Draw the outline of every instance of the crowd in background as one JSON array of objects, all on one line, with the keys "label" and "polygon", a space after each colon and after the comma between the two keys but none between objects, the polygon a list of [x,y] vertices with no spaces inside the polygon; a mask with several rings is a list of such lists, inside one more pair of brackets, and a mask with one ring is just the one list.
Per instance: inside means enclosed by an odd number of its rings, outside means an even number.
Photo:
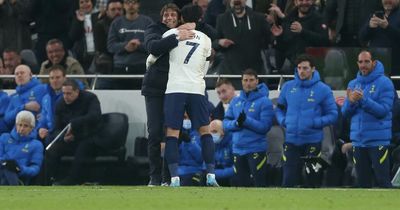
[{"label": "crowd in background", "polygon": [[[400,67],[398,59],[394,58],[400,50],[400,45],[396,40],[400,33],[400,26],[398,6],[400,1],[394,0],[352,1],[338,0],[216,0],[134,1],[80,0],[1,0],[0,5],[0,32],[1,74],[13,74],[17,63],[29,64],[34,74],[46,74],[45,68],[58,63],[74,69],[67,74],[112,74],[143,75],[145,71],[145,62],[148,52],[143,48],[144,32],[149,25],[160,20],[159,12],[162,6],[171,1],[180,7],[191,2],[202,7],[203,15],[197,28],[207,28],[207,35],[212,39],[215,56],[208,74],[240,74],[243,69],[250,68],[255,69],[260,75],[265,74],[284,73],[293,74],[294,61],[297,55],[304,53],[308,47],[361,47],[388,48],[393,57],[389,71],[393,75],[398,75]],[[141,80],[105,80],[96,86],[105,89],[141,89]],[[55,38],[62,47],[49,47],[51,39],[54,46]],[[344,75],[339,72],[326,72],[326,74]],[[60,60],[53,60],[53,56],[58,56]]]},{"label": "crowd in background", "polygon": [[[146,63],[147,56],[154,53],[148,36],[152,26],[159,23],[165,24],[168,28],[172,28],[171,22],[180,20],[173,17],[165,17],[161,7],[169,3],[174,3],[180,8],[187,4],[197,4],[203,11],[195,30],[203,31],[212,40],[213,58],[210,63],[209,74],[228,74],[241,75],[245,69],[252,69],[258,75],[282,73],[294,74],[293,69],[299,65],[294,61],[310,47],[356,47],[387,48],[391,51],[392,59],[390,65],[392,75],[400,74],[400,61],[394,57],[400,53],[400,23],[399,0],[375,0],[371,1],[353,0],[275,0],[196,0],[190,1],[89,0],[0,0],[0,74],[15,75],[15,79],[1,79],[3,89],[15,89],[17,94],[8,96],[2,91],[0,108],[1,114],[0,129],[2,133],[9,133],[17,139],[31,135],[28,140],[39,139],[46,144],[49,140],[48,133],[53,131],[52,117],[47,115],[55,112],[55,103],[59,100],[62,84],[51,72],[61,71],[61,78],[66,75],[101,74],[140,75],[148,74]],[[249,159],[253,157],[233,156],[238,152],[224,147],[216,151],[222,171],[216,172],[217,180],[228,185],[236,182],[228,178],[237,172],[232,159]],[[158,90],[147,84],[145,80],[132,80],[100,79],[95,87],[101,89],[141,89],[144,96],[153,96]],[[228,146],[233,143],[223,139],[232,138],[224,118],[214,117],[224,115],[228,107],[224,102],[211,112],[211,118],[220,119],[209,124],[215,130],[213,139],[217,146],[222,145]],[[257,162],[249,162],[249,171],[239,173],[242,177],[253,178],[235,185],[248,186],[266,186],[266,174],[254,172],[260,169],[257,164],[263,163],[265,155],[263,151],[251,151],[258,156],[253,158]],[[340,162],[329,169],[348,173],[348,155],[350,138],[340,137],[336,159]],[[185,129],[189,137],[184,137],[180,148],[183,157],[190,156],[198,152],[198,136],[188,125]],[[196,178],[202,180],[199,174],[204,168],[202,161],[195,158],[192,163],[197,163],[195,170],[189,166],[191,176],[184,183],[191,185]],[[16,162],[6,161],[4,165],[22,176],[26,176]],[[27,110],[42,118],[35,123],[25,113],[22,121],[17,114],[23,110]],[[229,89],[240,88],[245,84],[243,82],[221,83],[216,85],[216,89],[228,85]],[[90,86],[91,80],[79,79],[78,83],[80,91]],[[340,136],[345,136],[349,133],[341,129],[347,129],[345,120],[339,120]],[[239,123],[245,123],[246,115],[239,113],[231,119]],[[337,179],[334,172],[332,178],[335,182],[326,181],[326,185],[341,185],[344,179]],[[393,124],[396,121],[398,102],[394,99]],[[50,75],[49,79],[37,80],[32,74]],[[398,133],[393,125],[394,132],[392,149],[396,147]],[[286,179],[285,186],[291,186],[299,184]],[[61,184],[77,184],[76,180],[69,179]],[[18,126],[31,127],[29,131],[18,130]],[[178,162],[183,166],[188,162],[186,158]],[[37,168],[28,176],[35,176],[38,172]],[[187,177],[187,173],[180,169],[179,174]],[[278,123],[285,128],[286,124],[278,119]],[[244,93],[253,91],[254,87],[247,91],[243,86]],[[9,182],[16,184],[15,177]],[[50,110],[44,110],[47,103]],[[75,171],[82,165],[75,165]],[[231,101],[220,97],[221,101]],[[397,158],[394,152],[393,161]],[[75,178],[79,175],[71,173]],[[46,117],[48,121],[41,122]],[[263,90],[262,86],[256,88]]]}]

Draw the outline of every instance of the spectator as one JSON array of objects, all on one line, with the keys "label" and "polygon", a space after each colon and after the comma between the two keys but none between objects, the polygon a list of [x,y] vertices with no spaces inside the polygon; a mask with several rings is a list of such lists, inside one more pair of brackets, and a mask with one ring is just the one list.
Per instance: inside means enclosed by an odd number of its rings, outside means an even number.
[{"label": "spectator", "polygon": [[232,136],[229,132],[225,133],[223,129],[223,124],[221,120],[214,120],[210,122],[210,130],[215,146],[215,170],[216,178],[219,184],[223,186],[230,186],[235,183],[233,183],[233,178],[235,174],[234,169],[233,159],[232,146]]},{"label": "spectator", "polygon": [[[154,22],[149,17],[139,14],[140,2],[139,0],[124,0],[124,5],[125,15],[115,19],[111,25],[108,37],[107,47],[109,52],[113,53],[114,64],[113,74],[130,74],[141,75],[146,72],[146,66],[145,62],[148,55],[143,45],[145,29]],[[114,80],[113,88],[118,89],[139,89],[142,83],[141,80]]]},{"label": "spectator", "polygon": [[[205,84],[204,77],[208,68],[208,61],[211,54],[211,41],[209,37],[203,33],[195,30],[191,31],[195,33],[189,41],[180,41],[177,47],[170,51],[169,65],[170,64],[164,107],[165,113],[166,141],[165,156],[171,176],[171,187],[180,187],[180,180],[177,172],[178,166],[178,139],[183,119],[184,112],[187,112],[191,120],[193,128],[198,130],[200,136],[202,155],[206,165],[207,179],[206,184],[209,186],[219,186],[215,179],[214,168],[215,164],[214,159],[214,145],[209,130],[209,118],[208,101],[205,95]],[[187,5],[182,10],[182,19],[184,23],[192,22],[196,23],[200,19],[201,13],[201,9],[196,5]],[[171,29],[162,36],[166,37],[172,34],[179,35],[179,29]]]},{"label": "spectator", "polygon": [[384,9],[384,12],[377,12],[371,16],[369,20],[362,27],[360,31],[360,39],[363,43],[367,44],[368,47],[377,48],[377,47],[388,48],[392,50],[392,64],[391,75],[400,75],[400,60],[395,57],[400,54],[400,44],[398,41],[398,37],[400,37],[400,19],[399,0],[382,0],[382,5]]},{"label": "spectator", "polygon": [[306,47],[315,47],[326,46],[329,44],[328,35],[328,31],[324,28],[322,19],[313,6],[313,0],[296,0],[297,4],[296,8],[283,19],[282,26],[276,24],[272,26],[271,30],[273,35],[276,37],[277,60],[277,68],[280,69],[283,65],[286,58],[292,63],[291,69],[298,55],[305,53]]},{"label": "spectator", "polygon": [[0,41],[0,52],[3,52],[4,49],[11,48],[15,49],[19,51],[26,49],[30,49],[32,45],[31,36],[29,25],[31,21],[31,12],[33,8],[34,1],[28,0],[0,0]]},{"label": "spectator", "polygon": [[271,23],[269,24],[281,25],[282,20],[288,15],[288,14],[293,12],[295,7],[294,4],[294,0],[290,0],[288,1],[277,1],[279,2],[265,1],[257,2],[255,10],[262,13],[266,13],[267,22]]},{"label": "spectator", "polygon": [[5,114],[4,119],[9,128],[12,128],[14,125],[16,116],[20,111],[25,110],[32,112],[36,117],[40,112],[41,107],[40,103],[46,91],[45,86],[41,84],[36,78],[32,78],[32,74],[30,68],[25,65],[19,65],[15,70],[15,82],[17,85],[16,90],[16,94],[10,95],[10,103]]},{"label": "spectator", "polygon": [[172,2],[178,6],[179,8],[183,8],[184,6],[189,4],[189,2],[190,4],[192,0],[173,0]]},{"label": "spectator", "polygon": [[201,7],[202,11],[202,15],[201,20],[204,21],[204,17],[206,13],[208,7],[209,1],[210,0],[192,0],[192,4],[195,5],[199,5],[197,6]]},{"label": "spectator", "polygon": [[238,176],[239,186],[249,186],[248,180],[251,176],[252,181],[256,187],[266,187],[266,152],[267,148],[266,135],[272,126],[273,112],[272,102],[268,99],[269,91],[265,84],[259,84],[259,80],[256,72],[251,69],[246,69],[242,75],[242,83],[243,89],[238,97],[233,98],[225,114],[224,123],[224,130],[232,133],[232,142],[234,158],[234,164],[236,176]]},{"label": "spectator", "polygon": [[[51,66],[56,65],[62,65],[66,70],[66,74],[69,75],[83,75],[85,74],[83,69],[81,65],[77,60],[66,54],[63,43],[60,40],[56,39],[51,39],[53,40],[49,40],[47,44],[46,49],[48,60],[44,61],[41,65],[40,71],[39,75],[48,75],[50,70]],[[88,87],[88,83],[86,79],[81,79],[81,81],[86,85],[84,86]],[[42,82],[47,83],[48,83],[48,79],[42,79]]]},{"label": "spectator", "polygon": [[[99,18],[105,17],[104,16],[107,12],[107,5],[110,0],[96,0],[94,6],[95,6],[94,11],[99,12]],[[117,0],[119,1],[121,0]]]},{"label": "spectator", "polygon": [[[150,25],[145,32],[145,38],[144,45],[147,51],[158,58],[153,65],[149,66],[144,76],[141,93],[145,98],[148,133],[148,149],[150,169],[149,173],[150,177],[149,185],[152,186],[160,185],[161,181],[161,169],[160,144],[164,137],[164,95],[168,79],[169,63],[169,51],[177,46],[180,40],[187,40],[194,34],[184,29],[179,30],[179,41],[175,34],[166,37],[162,37],[163,34],[170,29],[177,27],[180,19],[180,9],[174,4],[168,3],[160,11],[161,21]],[[189,27],[189,24],[183,24],[181,28]],[[170,180],[162,180],[166,182]]]},{"label": "spectator", "polygon": [[4,75],[3,74],[5,75],[6,73],[7,75],[6,70],[4,66],[3,58],[0,56],[0,74]]},{"label": "spectator", "polygon": [[220,101],[215,108],[211,113],[211,119],[213,120],[217,119],[222,120],[224,119],[225,113],[228,108],[231,101],[235,96],[235,88],[234,88],[232,83],[227,79],[221,79],[216,83],[215,87],[218,97]]},{"label": "spectator", "polygon": [[92,65],[95,52],[95,45],[93,28],[97,22],[99,16],[99,12],[94,10],[93,0],[73,0],[79,2],[79,7],[72,19],[71,27],[69,33],[69,38],[71,42],[72,46],[71,50],[75,57],[79,62],[82,66],[85,72],[94,73],[94,65]]},{"label": "spectator", "polygon": [[204,21],[208,24],[215,28],[216,26],[216,22],[217,16],[225,12],[226,10],[229,6],[229,1],[231,0],[211,0],[208,5],[206,13],[204,16]]},{"label": "spectator", "polygon": [[392,124],[392,110],[394,99],[394,88],[391,80],[384,75],[384,68],[381,62],[375,59],[370,51],[362,50],[358,56],[358,62],[359,71],[356,79],[349,82],[347,90],[347,97],[342,108],[343,117],[351,118],[351,128],[350,137],[353,145],[355,166],[357,177],[357,183],[359,187],[367,188],[372,187],[372,177],[374,173],[377,186],[384,188],[391,187],[388,149],[392,136],[391,130]]},{"label": "spectator", "polygon": [[122,14],[122,5],[121,0],[108,0],[105,12],[105,16],[101,19],[95,24],[93,29],[94,41],[96,52],[95,60],[96,68],[96,73],[110,74],[112,71],[112,55],[107,49],[107,44],[108,32],[111,24],[114,19]]},{"label": "spectator", "polygon": [[52,131],[54,127],[54,115],[56,104],[63,96],[61,88],[66,79],[65,68],[60,65],[53,65],[49,71],[49,84],[46,85],[46,93],[43,98],[41,102],[42,109],[41,110],[40,116],[38,120],[38,134],[40,139],[47,145],[50,139],[47,138]]},{"label": "spectator", "polygon": [[214,27],[204,22],[204,6],[205,8],[204,2],[209,2],[206,0],[192,0],[195,2],[195,1],[198,3],[193,3],[192,5],[197,6],[201,9],[202,13],[201,12],[202,16],[199,19],[196,24],[196,30],[200,31],[204,33],[213,41],[217,38],[217,32]]},{"label": "spectator", "polygon": [[217,51],[221,51],[224,56],[220,73],[223,74],[235,74],[240,75],[244,69],[252,68],[259,74],[265,74],[265,70],[263,67],[263,62],[261,56],[261,50],[267,48],[270,35],[269,26],[265,19],[264,14],[252,11],[252,9],[246,6],[246,0],[231,0],[230,5],[231,9],[228,10],[223,14],[218,17],[216,29],[217,29],[218,39],[213,42],[213,48]]},{"label": "spectator", "polygon": [[371,0],[367,1],[359,0],[328,0],[325,10],[325,21],[327,25],[328,29],[329,38],[332,43],[339,46],[344,47],[360,47],[360,41],[358,36],[360,28],[363,24],[368,18],[368,16],[379,8],[381,0]]},{"label": "spectator", "polygon": [[[3,53],[4,71],[3,69],[2,74],[9,75],[13,75],[17,66],[21,64],[22,64],[21,56],[19,55],[18,51],[17,51],[13,49],[5,49]],[[3,82],[3,88],[6,89],[15,89],[16,86],[14,81],[11,79],[4,79]]]},{"label": "spectator", "polygon": [[33,12],[32,16],[34,18],[36,25],[36,29],[38,36],[37,42],[35,46],[38,63],[43,63],[46,59],[46,46],[49,40],[53,39],[57,39],[61,41],[65,47],[66,50],[69,50],[70,44],[68,37],[68,33],[70,29],[70,21],[73,13],[72,8],[71,0],[36,0],[34,4]]},{"label": "spectator", "polygon": [[14,72],[17,66],[21,64],[22,64],[22,60],[17,50],[13,49],[5,49],[3,53],[4,65],[5,70],[4,73],[7,74],[14,74]]},{"label": "spectator", "polygon": [[[101,124],[101,112],[100,103],[96,95],[88,91],[80,90],[79,85],[75,80],[67,79],[62,86],[63,100],[61,100],[56,104],[54,129],[49,138],[53,139],[69,124],[71,124],[60,140],[56,141],[46,153],[46,169],[48,173],[48,178],[52,181],[54,185],[74,185],[83,183],[85,180],[85,165],[90,158],[94,157],[98,151],[105,148],[101,148],[95,141],[95,135]],[[58,176],[57,175],[60,158],[64,155],[69,155],[67,154],[74,155],[74,160],[67,176],[61,180],[57,180]]]},{"label": "spectator", "polygon": [[36,138],[36,132],[34,131],[35,123],[35,118],[31,112],[27,111],[22,111],[17,114],[15,122],[15,128],[9,133],[1,134],[0,139],[0,185],[16,185],[25,184],[29,184],[29,181],[39,173],[43,159],[43,145]]},{"label": "spectator", "polygon": [[[336,122],[338,114],[334,98],[330,87],[322,82],[311,57],[307,55],[300,55],[296,61],[297,67],[295,71],[295,79],[290,81],[285,84],[279,96],[276,111],[276,117],[279,124],[286,129],[284,148],[283,165],[283,187],[293,187],[300,184],[301,173],[303,164],[301,157],[304,156],[319,157],[321,150],[321,143],[323,139],[323,127],[332,125]],[[308,175],[307,179],[316,182],[316,177],[320,176],[321,170],[316,170]]]}]

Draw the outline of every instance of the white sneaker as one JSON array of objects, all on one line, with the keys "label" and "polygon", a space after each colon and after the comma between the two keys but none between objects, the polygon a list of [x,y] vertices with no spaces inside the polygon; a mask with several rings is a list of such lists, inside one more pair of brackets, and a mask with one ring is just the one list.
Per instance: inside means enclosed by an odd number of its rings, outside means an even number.
[{"label": "white sneaker", "polygon": [[216,180],[215,178],[215,174],[208,173],[206,176],[206,185],[208,186],[219,187],[219,185]]},{"label": "white sneaker", "polygon": [[180,179],[177,175],[176,177],[172,177],[171,180],[170,186],[173,187],[180,187]]}]

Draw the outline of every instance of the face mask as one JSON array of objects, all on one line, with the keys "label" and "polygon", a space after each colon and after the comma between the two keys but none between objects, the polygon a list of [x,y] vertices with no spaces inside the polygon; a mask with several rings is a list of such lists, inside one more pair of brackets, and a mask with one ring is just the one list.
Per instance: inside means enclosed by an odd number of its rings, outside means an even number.
[{"label": "face mask", "polygon": [[219,133],[211,133],[212,139],[213,137],[213,142],[216,144],[220,143],[222,139],[221,136],[221,134]]},{"label": "face mask", "polygon": [[186,119],[182,121],[184,122],[183,123],[182,127],[187,130],[191,129],[192,125],[190,120]]}]

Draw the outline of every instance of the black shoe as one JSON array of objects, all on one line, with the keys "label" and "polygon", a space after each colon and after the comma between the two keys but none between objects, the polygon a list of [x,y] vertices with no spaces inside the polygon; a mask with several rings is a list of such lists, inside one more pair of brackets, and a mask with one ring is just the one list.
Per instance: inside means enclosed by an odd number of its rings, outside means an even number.
[{"label": "black shoe", "polygon": [[160,179],[156,179],[151,177],[149,182],[147,186],[150,187],[160,186],[161,184],[161,180]]},{"label": "black shoe", "polygon": [[81,184],[77,181],[73,179],[69,178],[66,178],[60,181],[53,182],[53,186],[67,186],[77,185]]}]

